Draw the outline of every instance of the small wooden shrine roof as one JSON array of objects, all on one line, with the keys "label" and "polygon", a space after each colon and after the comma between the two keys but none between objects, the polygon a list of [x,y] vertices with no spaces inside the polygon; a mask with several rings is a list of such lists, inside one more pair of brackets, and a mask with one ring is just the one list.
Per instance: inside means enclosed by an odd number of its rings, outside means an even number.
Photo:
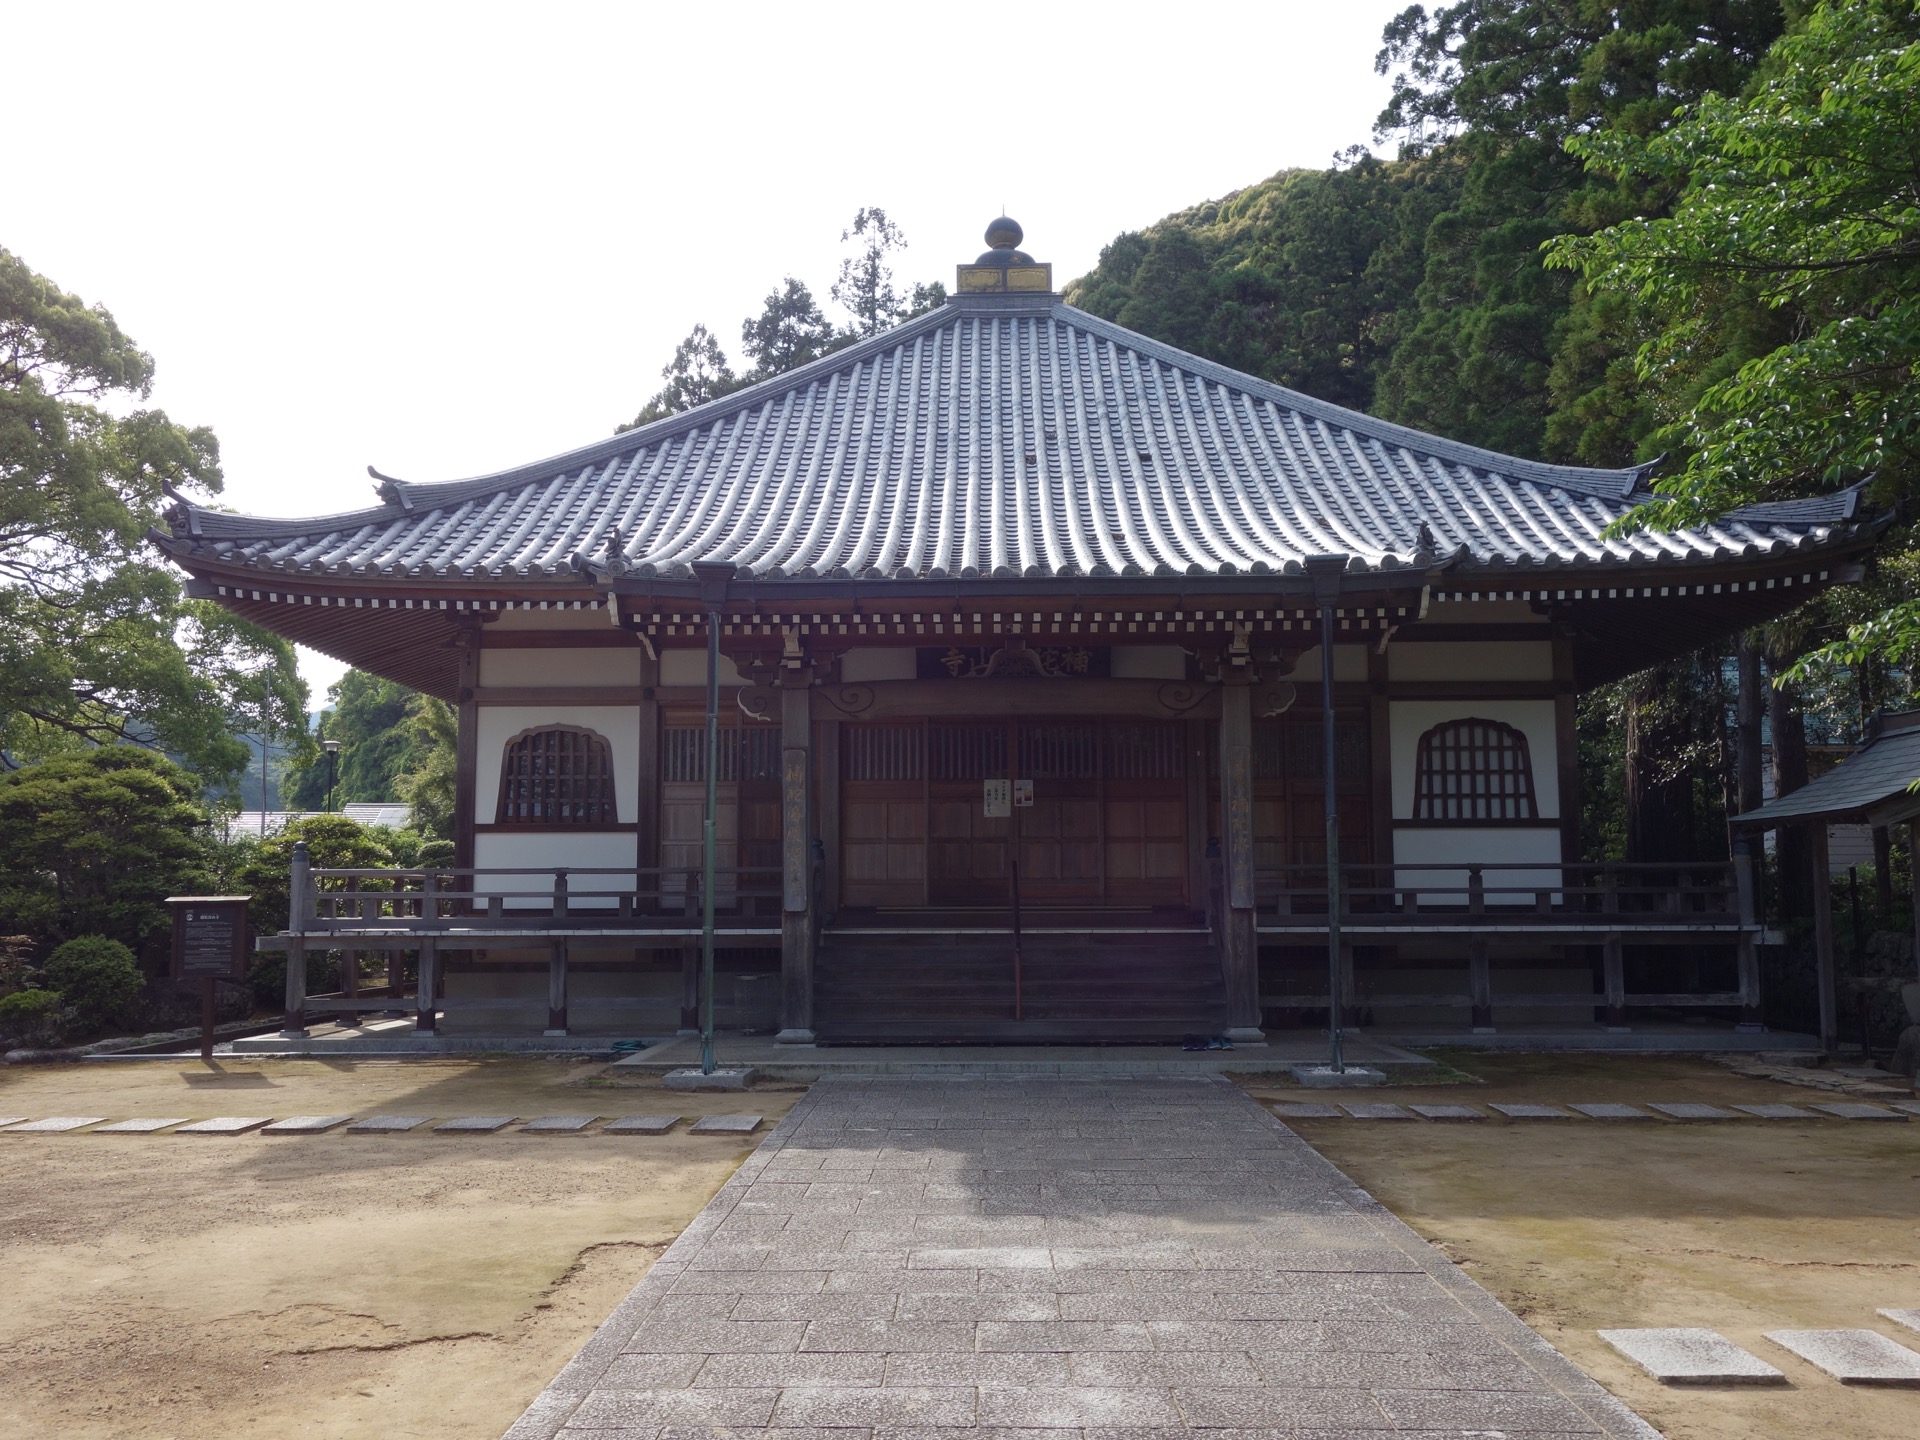
[{"label": "small wooden shrine roof", "polygon": [[1734,826],[1761,829],[1794,822],[1858,823],[1885,826],[1920,816],[1920,728],[1920,710],[1878,715],[1872,723],[1866,745],[1805,786],[1730,820]]}]

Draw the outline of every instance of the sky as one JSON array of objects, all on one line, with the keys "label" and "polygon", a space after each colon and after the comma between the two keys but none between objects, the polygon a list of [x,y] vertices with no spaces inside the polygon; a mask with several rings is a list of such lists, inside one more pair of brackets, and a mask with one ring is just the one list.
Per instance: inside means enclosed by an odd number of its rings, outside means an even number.
[{"label": "sky", "polygon": [[[1389,84],[1372,69],[1383,25],[1405,0],[1277,0],[1180,4],[519,4],[15,4],[4,9],[10,113],[28,117],[0,196],[0,244],[68,291],[105,306],[159,366],[151,403],[219,435],[227,484],[219,503],[260,515],[321,515],[373,503],[367,468],[422,483],[494,472],[595,441],[641,408],[678,340],[702,321],[738,356],[739,324],[788,273],[807,281],[824,306],[854,211],[882,206],[908,236],[898,279],[951,281],[1003,205],[1060,285],[1090,269],[1113,236],[1292,167],[1325,167],[1336,152],[1368,141]],[[316,704],[343,667],[302,650]]]}]

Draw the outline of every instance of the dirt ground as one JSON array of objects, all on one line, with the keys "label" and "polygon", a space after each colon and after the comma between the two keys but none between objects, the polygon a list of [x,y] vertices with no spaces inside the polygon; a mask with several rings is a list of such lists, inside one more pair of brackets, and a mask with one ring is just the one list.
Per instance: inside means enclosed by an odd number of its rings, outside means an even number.
[{"label": "dirt ground", "polygon": [[[1286,1122],[1672,1440],[1910,1440],[1920,1433],[1920,1391],[1843,1386],[1762,1337],[1768,1329],[1869,1327],[1920,1348],[1920,1337],[1876,1315],[1880,1307],[1920,1307],[1920,1123],[1586,1121],[1444,1124],[1344,1121]],[[1707,1061],[1656,1058],[1480,1055],[1449,1057],[1485,1083],[1367,1091],[1363,1098],[1412,1102],[1597,1101],[1820,1102],[1835,1096],[1733,1074]],[[1699,1326],[1715,1329],[1788,1374],[1790,1387],[1681,1387],[1660,1386],[1597,1339],[1597,1328]],[[1262,1099],[1302,1100],[1303,1091],[1246,1082]]]},{"label": "dirt ground", "polygon": [[[288,1435],[492,1440],[551,1378],[751,1150],[751,1140],[690,1136],[683,1127],[666,1137],[400,1134],[297,1137],[53,1136],[0,1138],[0,1436],[222,1440]],[[118,1062],[0,1070],[0,1113],[138,1116],[353,1114],[761,1113],[773,1123],[799,1098],[800,1086],[705,1098],[666,1093],[655,1084],[606,1090],[591,1079],[602,1067],[539,1061],[271,1062]]]},{"label": "dirt ground", "polygon": [[[748,1153],[751,1142],[684,1133],[660,1137],[434,1135],[204,1138],[73,1135],[0,1139],[0,1435],[200,1440],[296,1435],[490,1440],[506,1428]],[[1920,1306],[1920,1123],[1402,1123],[1292,1121],[1304,1136],[1674,1440],[1908,1440],[1920,1432],[1920,1392],[1841,1387],[1761,1337],[1768,1328],[1869,1327],[1913,1341],[1873,1312],[1881,1306]],[[0,1113],[202,1117],[240,1113],[760,1113],[776,1121],[802,1092],[796,1085],[709,1098],[670,1095],[642,1077],[610,1090],[602,1066],[537,1061],[273,1062],[126,1062],[0,1070]],[[1370,1100],[1822,1101],[1818,1092],[1735,1075],[1705,1061],[1625,1057],[1451,1056],[1470,1082],[1366,1092]],[[1667,1389],[1649,1380],[1596,1339],[1598,1327],[1708,1325],[1778,1365],[1793,1384],[1775,1389]],[[1300,1100],[1302,1091],[1247,1081],[1258,1098]]]}]

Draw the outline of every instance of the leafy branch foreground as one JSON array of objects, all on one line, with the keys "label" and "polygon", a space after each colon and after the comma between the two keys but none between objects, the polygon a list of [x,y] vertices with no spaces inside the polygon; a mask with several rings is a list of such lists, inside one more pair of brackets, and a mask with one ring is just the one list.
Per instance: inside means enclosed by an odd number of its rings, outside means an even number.
[{"label": "leafy branch foreground", "polygon": [[[1566,142],[1593,169],[1645,188],[1670,187],[1681,194],[1669,217],[1623,221],[1589,236],[1559,236],[1544,247],[1548,266],[1579,271],[1589,288],[1629,299],[1644,333],[1634,364],[1663,421],[1658,439],[1684,459],[1654,486],[1660,498],[1625,519],[1618,530],[1706,525],[1743,506],[1865,484],[1876,505],[1912,507],[1920,481],[1920,14],[1910,0],[1858,0],[1820,6],[1774,46],[1756,82],[1742,94],[1702,96],[1671,128],[1647,138],[1606,129]],[[1910,582],[1796,667],[1796,679],[1822,668],[1911,663],[1920,649],[1920,596]],[[1891,557],[1895,572],[1913,580],[1911,553]]]}]

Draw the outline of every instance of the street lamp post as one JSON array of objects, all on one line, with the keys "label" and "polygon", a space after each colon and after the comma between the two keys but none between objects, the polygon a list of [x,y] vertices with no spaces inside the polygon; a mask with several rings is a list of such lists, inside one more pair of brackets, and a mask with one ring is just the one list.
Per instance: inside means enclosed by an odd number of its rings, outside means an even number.
[{"label": "street lamp post", "polygon": [[323,750],[326,754],[328,765],[328,783],[325,810],[331,814],[334,807],[334,791],[337,783],[338,755],[343,745],[337,740],[325,739],[320,742]]}]

